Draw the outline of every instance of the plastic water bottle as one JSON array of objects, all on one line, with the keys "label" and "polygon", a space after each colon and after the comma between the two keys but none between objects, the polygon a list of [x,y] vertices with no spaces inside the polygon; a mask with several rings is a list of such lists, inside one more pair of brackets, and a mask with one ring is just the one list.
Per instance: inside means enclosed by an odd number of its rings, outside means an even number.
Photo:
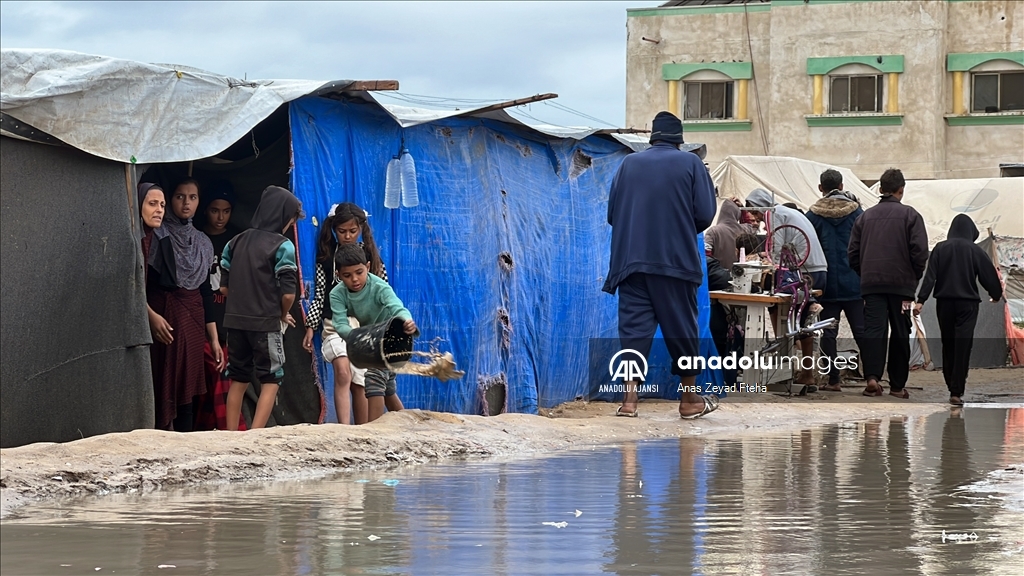
[{"label": "plastic water bottle", "polygon": [[386,208],[393,209],[399,208],[402,194],[402,172],[399,158],[397,156],[392,158],[388,164],[386,169],[385,184],[385,195],[384,204]]},{"label": "plastic water bottle", "polygon": [[403,149],[401,157],[401,189],[402,205],[406,207],[414,207],[419,204],[418,189],[416,179],[416,172],[414,160],[408,150]]}]

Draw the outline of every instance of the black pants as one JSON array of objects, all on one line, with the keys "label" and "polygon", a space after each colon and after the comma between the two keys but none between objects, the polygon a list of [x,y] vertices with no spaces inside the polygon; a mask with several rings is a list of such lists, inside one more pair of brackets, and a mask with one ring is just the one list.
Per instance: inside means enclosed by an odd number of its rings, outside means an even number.
[{"label": "black pants", "polygon": [[973,343],[973,337],[979,311],[979,301],[942,298],[936,300],[936,313],[940,330],[942,349],[942,369],[944,379],[951,396],[962,397],[964,393]]},{"label": "black pants", "polygon": [[[903,311],[902,306],[904,301],[912,301],[914,298],[891,294],[869,294],[863,296],[865,317],[863,343],[861,347],[861,357],[865,378],[880,381],[888,360],[888,373],[891,393],[902,391],[906,384],[909,374],[910,344],[909,339],[911,326],[910,311]],[[888,359],[886,352],[888,347]]]},{"label": "black pants", "polygon": [[[857,300],[835,301],[822,302],[823,309],[820,315],[821,320],[832,319],[839,319],[841,314],[845,314],[862,358],[863,354],[864,316],[864,301],[858,298]],[[841,375],[841,371],[835,367],[835,359],[837,355],[837,344],[838,324],[834,327],[824,330],[821,340],[821,348],[824,355],[830,359],[829,376],[829,384],[839,384]]]},{"label": "black pants", "polygon": [[193,409],[195,402],[176,406],[176,416],[173,421],[173,430],[180,432],[190,432],[194,430],[194,413]]},{"label": "black pants", "polygon": [[700,285],[692,282],[665,276],[636,273],[629,276],[618,287],[618,312],[620,345],[624,349],[633,349],[648,358],[656,330],[660,325],[672,362],[672,373],[682,377],[699,375],[700,370],[679,370],[677,360],[682,356],[698,357],[700,353],[698,326],[697,291]]}]

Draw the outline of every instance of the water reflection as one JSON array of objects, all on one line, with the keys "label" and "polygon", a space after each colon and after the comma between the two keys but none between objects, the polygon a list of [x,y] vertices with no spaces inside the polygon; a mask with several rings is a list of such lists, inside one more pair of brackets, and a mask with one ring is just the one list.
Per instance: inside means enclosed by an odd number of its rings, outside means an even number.
[{"label": "water reflection", "polygon": [[[924,418],[892,418],[777,435],[720,440],[692,438],[642,443],[528,461],[431,466],[312,482],[295,482],[110,497],[34,508],[31,519],[3,522],[0,569],[4,574],[169,573],[159,565],[174,565],[177,574],[607,574],[998,574],[1021,573],[1024,557],[1024,407],[997,409],[966,409]],[[966,543],[942,542],[941,531],[978,535]]]}]

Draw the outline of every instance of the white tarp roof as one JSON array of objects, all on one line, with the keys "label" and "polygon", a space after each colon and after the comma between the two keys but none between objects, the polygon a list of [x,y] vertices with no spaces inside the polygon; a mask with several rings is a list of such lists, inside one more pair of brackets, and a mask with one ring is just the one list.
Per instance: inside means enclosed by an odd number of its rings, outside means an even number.
[{"label": "white tarp roof", "polygon": [[926,180],[907,181],[905,185],[903,203],[914,207],[924,218],[928,231],[930,247],[945,239],[951,221],[957,214],[964,213],[973,219],[980,232],[980,238],[986,238],[990,227],[996,236],[1024,237],[1024,177],[1013,178]]},{"label": "white tarp roof", "polygon": [[[185,66],[143,63],[61,50],[0,50],[0,112],[86,152],[115,161],[140,163],[177,162],[209,158],[228,148],[285,103],[310,94],[344,90],[352,81],[268,80],[240,80]],[[460,115],[468,115],[500,101],[477,103],[468,107],[433,108],[408,106],[382,92],[361,92],[362,97],[383,107],[403,128]],[[552,137],[582,139],[599,131],[595,128],[554,126],[517,118],[512,110],[487,111],[479,116],[524,126]],[[635,151],[646,146],[646,138],[625,134],[611,134],[616,140]],[[4,136],[19,136],[0,127]]]},{"label": "white tarp roof", "polygon": [[788,157],[762,156],[729,156],[711,172],[712,179],[719,190],[719,197],[744,200],[750,192],[758,188],[774,192],[778,203],[793,202],[804,212],[815,202],[822,197],[818,188],[820,174],[831,167],[843,174],[844,189],[856,195],[865,209],[877,203],[877,195],[866,186],[848,169],[803,159]]},{"label": "white tarp roof", "polygon": [[145,163],[187,161],[213,156],[230,146],[285,103],[318,90],[328,82],[301,80],[239,80],[184,66],[152,64],[59,50],[28,50],[4,49],[0,54],[0,111],[90,154],[116,161]]}]

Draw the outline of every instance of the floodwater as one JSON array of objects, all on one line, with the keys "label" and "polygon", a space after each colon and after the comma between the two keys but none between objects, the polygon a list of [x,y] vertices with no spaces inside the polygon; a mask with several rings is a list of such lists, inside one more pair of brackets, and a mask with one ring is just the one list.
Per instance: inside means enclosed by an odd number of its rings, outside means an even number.
[{"label": "floodwater", "polygon": [[638,443],[527,460],[420,466],[382,472],[348,474],[326,480],[240,485],[83,499],[34,506],[2,524],[0,571],[6,576],[40,574],[597,574],[1021,574],[1024,569],[1024,406],[995,408],[967,408],[920,418],[894,418],[780,434],[711,440],[695,437]]}]

